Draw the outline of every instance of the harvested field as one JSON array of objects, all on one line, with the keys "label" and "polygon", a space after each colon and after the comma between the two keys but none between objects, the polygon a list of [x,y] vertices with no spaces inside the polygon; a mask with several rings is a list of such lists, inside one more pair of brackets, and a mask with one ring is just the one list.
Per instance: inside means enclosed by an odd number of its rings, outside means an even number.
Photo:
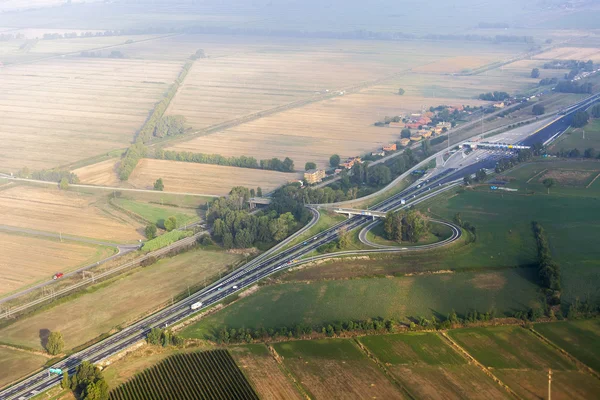
[{"label": "harvested field", "polygon": [[44,188],[28,186],[15,186],[0,192],[0,217],[3,224],[14,227],[52,232],[99,239],[116,242],[130,242],[141,238],[142,225],[138,222],[108,206],[106,200],[100,200],[95,196],[49,188]]},{"label": "harvested field", "polygon": [[[600,381],[596,378],[586,373],[573,371],[558,371],[552,370],[552,399],[560,399],[569,400],[573,399],[584,400],[600,398]],[[543,399],[547,398],[548,375],[548,371],[514,370],[505,369],[494,371],[494,373],[498,377],[519,395],[522,399],[533,400]]]},{"label": "harvested field", "polygon": [[536,179],[538,183],[542,183],[546,179],[554,179],[556,183],[561,185],[576,186],[585,186],[590,183],[593,178],[597,175],[599,171],[581,170],[577,170],[551,169],[544,173]]},{"label": "harvested field", "polygon": [[87,265],[112,255],[114,250],[110,248],[83,244],[75,242],[63,242],[35,237],[4,233],[0,230],[0,270],[2,274],[0,278],[0,296],[4,295],[39,281],[50,279],[55,272],[67,272],[81,266]]},{"label": "harvested field", "polygon": [[14,172],[26,166],[33,170],[59,166],[106,152],[115,148],[126,147],[147,116],[149,111],[174,80],[181,67],[181,63],[168,61],[149,63],[145,60],[92,58],[76,57],[50,60],[32,64],[24,64],[5,67],[0,78],[0,84],[3,88],[0,98],[0,111],[4,115],[0,135],[3,145],[0,151],[0,170]]},{"label": "harvested field", "polygon": [[250,345],[230,347],[229,350],[239,367],[249,379],[261,399],[270,400],[279,399],[283,400],[292,399],[300,400],[302,398],[292,383],[281,369],[275,360],[270,354],[265,346],[261,344],[254,344]]},{"label": "harvested field", "polygon": [[161,160],[144,159],[139,162],[128,182],[137,188],[144,189],[151,188],[158,177],[163,179],[165,191],[185,193],[193,193],[215,195],[226,195],[234,186],[261,187],[265,193],[287,182],[300,179],[301,173],[285,173],[273,171],[202,164]]},{"label": "harvested field", "polygon": [[26,376],[31,372],[42,367],[47,360],[47,358],[43,356],[23,351],[11,349],[4,347],[0,347],[0,365],[2,365],[2,372],[0,375],[0,388],[16,380]]},{"label": "harvested field", "polygon": [[163,306],[175,296],[186,291],[188,287],[199,284],[224,270],[226,266],[238,260],[240,256],[220,252],[193,250],[168,259],[161,260],[156,264],[137,270],[133,273],[119,278],[109,285],[100,284],[99,288],[93,286],[86,290],[83,295],[31,316],[20,319],[0,330],[0,336],[4,342],[37,349],[41,349],[40,334],[45,329],[62,332],[67,349],[78,346],[112,330],[116,327],[139,318],[144,314]]},{"label": "harvested field", "polygon": [[87,184],[103,186],[117,186],[121,183],[117,175],[116,169],[116,165],[119,160],[117,159],[109,159],[101,162],[76,169],[71,171],[77,175],[82,184]]},{"label": "harvested field", "polygon": [[342,340],[301,341],[273,344],[274,348],[284,360],[286,366],[306,390],[312,398],[323,399],[364,399],[368,398],[401,399],[405,397],[395,385],[390,381],[386,377],[371,360],[366,357],[351,341],[342,339]]},{"label": "harvested field", "polygon": [[500,399],[509,398],[508,393],[499,386],[476,366],[470,364],[435,333],[417,333],[411,334],[371,336],[365,336],[359,340],[379,359],[386,364],[388,368],[415,398],[442,399],[460,399],[465,398],[482,399]]},{"label": "harvested field", "polygon": [[535,59],[551,60],[555,59],[566,60],[579,60],[584,61],[591,60],[595,62],[600,62],[600,50],[595,47],[560,47],[545,52],[535,56]]},{"label": "harvested field", "polygon": [[[457,99],[401,96],[387,94],[377,95],[354,94],[327,100],[269,116],[220,132],[176,144],[171,149],[175,150],[219,154],[226,156],[248,155],[260,159],[275,157],[289,157],[293,159],[297,168],[304,165],[308,161],[316,162],[319,167],[327,166],[330,155],[336,152],[343,158],[362,154],[399,139],[401,129],[373,126],[374,122],[382,119],[387,115],[398,115],[434,105],[455,103]],[[476,105],[484,103],[472,100],[459,103]]]},{"label": "harvested field", "polygon": [[445,58],[438,62],[424,65],[413,69],[413,71],[420,73],[456,73],[476,69],[492,63],[501,61],[497,55],[489,57],[477,56],[457,56]]}]

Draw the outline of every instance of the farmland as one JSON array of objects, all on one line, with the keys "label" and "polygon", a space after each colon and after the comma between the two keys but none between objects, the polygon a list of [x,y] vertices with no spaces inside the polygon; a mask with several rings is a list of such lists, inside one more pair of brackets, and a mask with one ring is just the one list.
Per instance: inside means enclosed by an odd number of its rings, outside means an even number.
[{"label": "farmland", "polygon": [[[39,349],[40,345],[40,332],[45,329],[62,331],[67,348],[73,348],[125,324],[129,323],[150,312],[171,302],[174,297],[210,279],[238,260],[239,256],[221,252],[198,250],[193,250],[168,259],[161,260],[154,265],[138,269],[131,273],[117,278],[110,283],[102,283],[90,287],[77,296],[36,314],[22,318],[0,329],[0,336],[4,342]],[[78,314],[78,318],[71,317]]]},{"label": "farmland", "polygon": [[128,382],[111,391],[109,399],[114,400],[141,400],[149,398],[205,399],[258,399],[258,397],[244,376],[235,363],[228,351],[224,350],[214,350],[185,354],[178,354],[168,358],[157,365],[144,371]]},{"label": "farmland", "polygon": [[492,368],[494,374],[521,396],[532,399],[545,396],[547,388],[547,372],[550,367],[553,372],[553,397],[562,398],[578,398],[583,399],[597,396],[600,392],[600,382],[594,377],[583,372],[579,372],[573,363],[554,349],[537,338],[530,332],[520,327],[511,327],[479,328],[471,328],[449,331],[450,336],[486,367]]},{"label": "farmland", "polygon": [[482,372],[477,366],[470,364],[447,344],[436,333],[409,333],[394,335],[366,336],[359,339],[394,375],[407,389],[412,394],[417,398],[448,399],[453,398],[503,399],[508,397],[508,393]]},{"label": "farmland", "polygon": [[109,207],[106,201],[92,195],[79,192],[61,191],[56,188],[25,186],[14,186],[0,192],[0,218],[3,224],[13,227],[59,233],[104,240],[114,242],[131,242],[141,238],[141,224],[123,213]]},{"label": "farmland", "polygon": [[534,59],[549,60],[553,60],[557,59],[562,60],[581,60],[585,61],[590,60],[594,61],[595,63],[600,62],[600,51],[595,47],[559,47],[535,56]]},{"label": "farmland", "polygon": [[534,329],[554,344],[559,346],[588,366],[596,371],[600,371],[600,348],[598,347],[600,343],[600,324],[598,320],[587,320],[583,321],[576,321],[560,322],[548,324],[535,324]]},{"label": "farmland", "polygon": [[[392,318],[398,321],[408,321],[408,317],[429,316],[433,314],[446,316],[453,308],[461,315],[474,308],[485,313],[494,307],[498,313],[508,313],[535,305],[537,301],[537,286],[532,282],[529,269],[474,273],[469,272],[393,278],[375,278],[313,282],[309,284],[303,282],[269,285],[229,306],[225,309],[186,328],[182,335],[191,338],[211,338],[223,324],[231,328],[275,328],[283,326],[290,327],[297,323],[315,325],[351,319]],[[453,293],[463,293],[459,298]]]},{"label": "farmland", "polygon": [[0,97],[0,110],[4,115],[0,138],[4,144],[0,153],[0,170],[7,172],[17,172],[20,168],[27,167],[32,170],[54,167],[103,153],[115,148],[126,147],[156,101],[158,101],[179,72],[181,64],[177,62],[155,62],[150,68],[147,62],[139,60],[129,60],[71,58],[50,60],[32,64],[23,64],[5,68],[0,78],[0,84],[4,89]]},{"label": "farmland", "polygon": [[41,280],[48,280],[58,271],[67,272],[81,266],[87,265],[112,255],[114,250],[110,248],[79,243],[47,239],[38,237],[4,233],[0,231],[0,269],[2,273],[0,280],[0,296],[5,295]]},{"label": "farmland", "polygon": [[100,162],[75,169],[72,172],[77,175],[81,183],[104,186],[118,186],[120,182],[117,175],[116,168],[117,159],[112,158]]},{"label": "farmland", "polygon": [[571,128],[564,134],[550,147],[550,151],[554,152],[555,151],[564,150],[568,151],[576,148],[583,154],[586,149],[591,148],[595,149],[596,151],[600,151],[600,119],[594,119],[589,124],[582,128]]},{"label": "farmland", "polygon": [[239,367],[249,379],[261,399],[301,399],[300,395],[292,383],[287,377],[270,354],[265,346],[261,344],[250,344],[250,345],[230,347],[229,350]]},{"label": "farmland", "polygon": [[155,224],[159,227],[164,228],[164,221],[173,215],[177,220],[178,228],[186,225],[193,221],[198,219],[198,212],[197,210],[168,206],[161,206],[157,204],[146,203],[140,201],[136,201],[124,198],[119,198],[114,200],[114,203],[123,208],[139,216],[145,220]]},{"label": "farmland", "polygon": [[157,178],[162,178],[165,186],[165,191],[184,193],[193,193],[215,195],[227,195],[233,186],[241,185],[251,188],[261,187],[265,193],[289,181],[297,180],[302,176],[298,173],[287,173],[254,169],[191,163],[172,161],[144,159],[138,165],[128,181],[137,188],[145,189],[151,188]]},{"label": "farmland", "polygon": [[0,387],[3,387],[8,384],[31,373],[31,371],[36,370],[44,365],[47,360],[47,357],[15,349],[11,349],[6,347],[0,347],[0,363],[2,366],[2,374],[0,374]]},{"label": "farmland", "polygon": [[321,340],[319,341],[299,341],[283,343],[277,343],[273,345],[278,354],[283,357],[285,365],[296,378],[312,398],[335,399],[360,398],[370,398],[401,399],[406,397],[377,367],[374,363],[370,360],[349,340]]}]

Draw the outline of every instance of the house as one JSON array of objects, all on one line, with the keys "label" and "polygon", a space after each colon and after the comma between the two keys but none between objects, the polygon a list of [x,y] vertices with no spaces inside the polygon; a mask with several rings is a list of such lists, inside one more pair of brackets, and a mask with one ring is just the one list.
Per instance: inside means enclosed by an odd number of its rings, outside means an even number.
[{"label": "house", "polygon": [[411,140],[407,138],[401,138],[399,142],[401,146],[405,146],[404,147],[408,145],[409,144]]},{"label": "house", "polygon": [[361,163],[361,158],[359,157],[354,157],[347,159],[344,163],[340,164],[340,165],[347,169],[350,169],[356,163]]},{"label": "house", "polygon": [[432,129],[434,130],[432,132],[436,135],[438,135],[442,133],[443,132],[443,128],[441,127],[437,127],[436,125],[436,127]]},{"label": "house", "polygon": [[309,184],[313,184],[321,182],[325,176],[325,172],[324,170],[316,169],[311,169],[313,170],[309,170],[304,173],[304,180]]},{"label": "house", "polygon": [[405,128],[412,129],[418,129],[422,124],[415,122],[405,123]]},{"label": "house", "polygon": [[496,108],[504,108],[505,106],[504,102],[501,102],[493,104],[493,107]]},{"label": "house", "polygon": [[394,142],[383,147],[383,151],[388,152],[395,151],[397,150],[397,146]]},{"label": "house", "polygon": [[445,128],[447,129],[445,130],[449,130],[453,127],[452,126],[451,122],[441,122],[437,124],[436,127],[441,129],[442,131],[444,127]]},{"label": "house", "polygon": [[383,151],[378,151],[377,152],[373,152],[372,151],[371,156],[385,156],[385,152]]},{"label": "house", "polygon": [[431,137],[432,133],[432,131],[426,131],[420,135],[424,138],[428,138]]},{"label": "house", "polygon": [[418,135],[414,135],[410,137],[410,140],[414,142],[417,142],[422,140],[422,136]]}]

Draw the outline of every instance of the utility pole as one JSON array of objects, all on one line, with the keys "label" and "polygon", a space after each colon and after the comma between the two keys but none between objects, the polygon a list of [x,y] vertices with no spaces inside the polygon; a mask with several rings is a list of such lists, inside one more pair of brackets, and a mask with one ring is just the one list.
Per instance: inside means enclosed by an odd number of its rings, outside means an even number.
[{"label": "utility pole", "polygon": [[551,387],[552,377],[552,373],[551,369],[549,369],[548,374],[548,400],[551,400]]}]

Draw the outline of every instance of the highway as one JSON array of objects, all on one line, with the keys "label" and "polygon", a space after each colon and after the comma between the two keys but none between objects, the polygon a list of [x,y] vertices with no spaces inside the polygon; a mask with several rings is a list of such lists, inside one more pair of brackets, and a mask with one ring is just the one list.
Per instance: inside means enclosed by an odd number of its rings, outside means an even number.
[{"label": "highway", "polygon": [[[143,340],[152,327],[167,327],[179,322],[207,307],[214,305],[224,298],[257,282],[267,276],[295,265],[332,255],[315,256],[299,261],[303,257],[308,255],[319,247],[336,239],[340,228],[350,231],[359,227],[370,221],[370,217],[354,216],[298,244],[273,255],[274,249],[256,258],[208,287],[173,305],[168,307],[53,365],[52,367],[68,370],[71,375],[79,363],[84,360],[97,363],[120,352],[137,342]],[[465,174],[476,172],[479,168],[492,168],[503,155],[492,154],[482,159],[463,167],[445,169],[433,176],[381,202],[371,209],[377,211],[385,212],[399,208],[404,200],[408,206],[429,198],[458,184]],[[59,383],[61,378],[57,376],[51,376],[44,370],[0,392],[0,399],[28,399],[46,390]],[[562,129],[573,111],[590,104],[593,99],[588,99],[568,109],[568,114],[550,123],[547,127],[536,133],[541,138],[554,134],[557,128]],[[191,311],[190,306],[199,301],[203,303],[201,308]],[[373,249],[360,252],[389,252],[389,249]],[[317,211],[310,209],[314,216],[311,226],[315,223]],[[460,233],[453,236],[455,240],[460,237]],[[406,251],[400,247],[397,251]],[[276,247],[281,249],[283,243]],[[594,101],[600,96],[596,94]]]}]

